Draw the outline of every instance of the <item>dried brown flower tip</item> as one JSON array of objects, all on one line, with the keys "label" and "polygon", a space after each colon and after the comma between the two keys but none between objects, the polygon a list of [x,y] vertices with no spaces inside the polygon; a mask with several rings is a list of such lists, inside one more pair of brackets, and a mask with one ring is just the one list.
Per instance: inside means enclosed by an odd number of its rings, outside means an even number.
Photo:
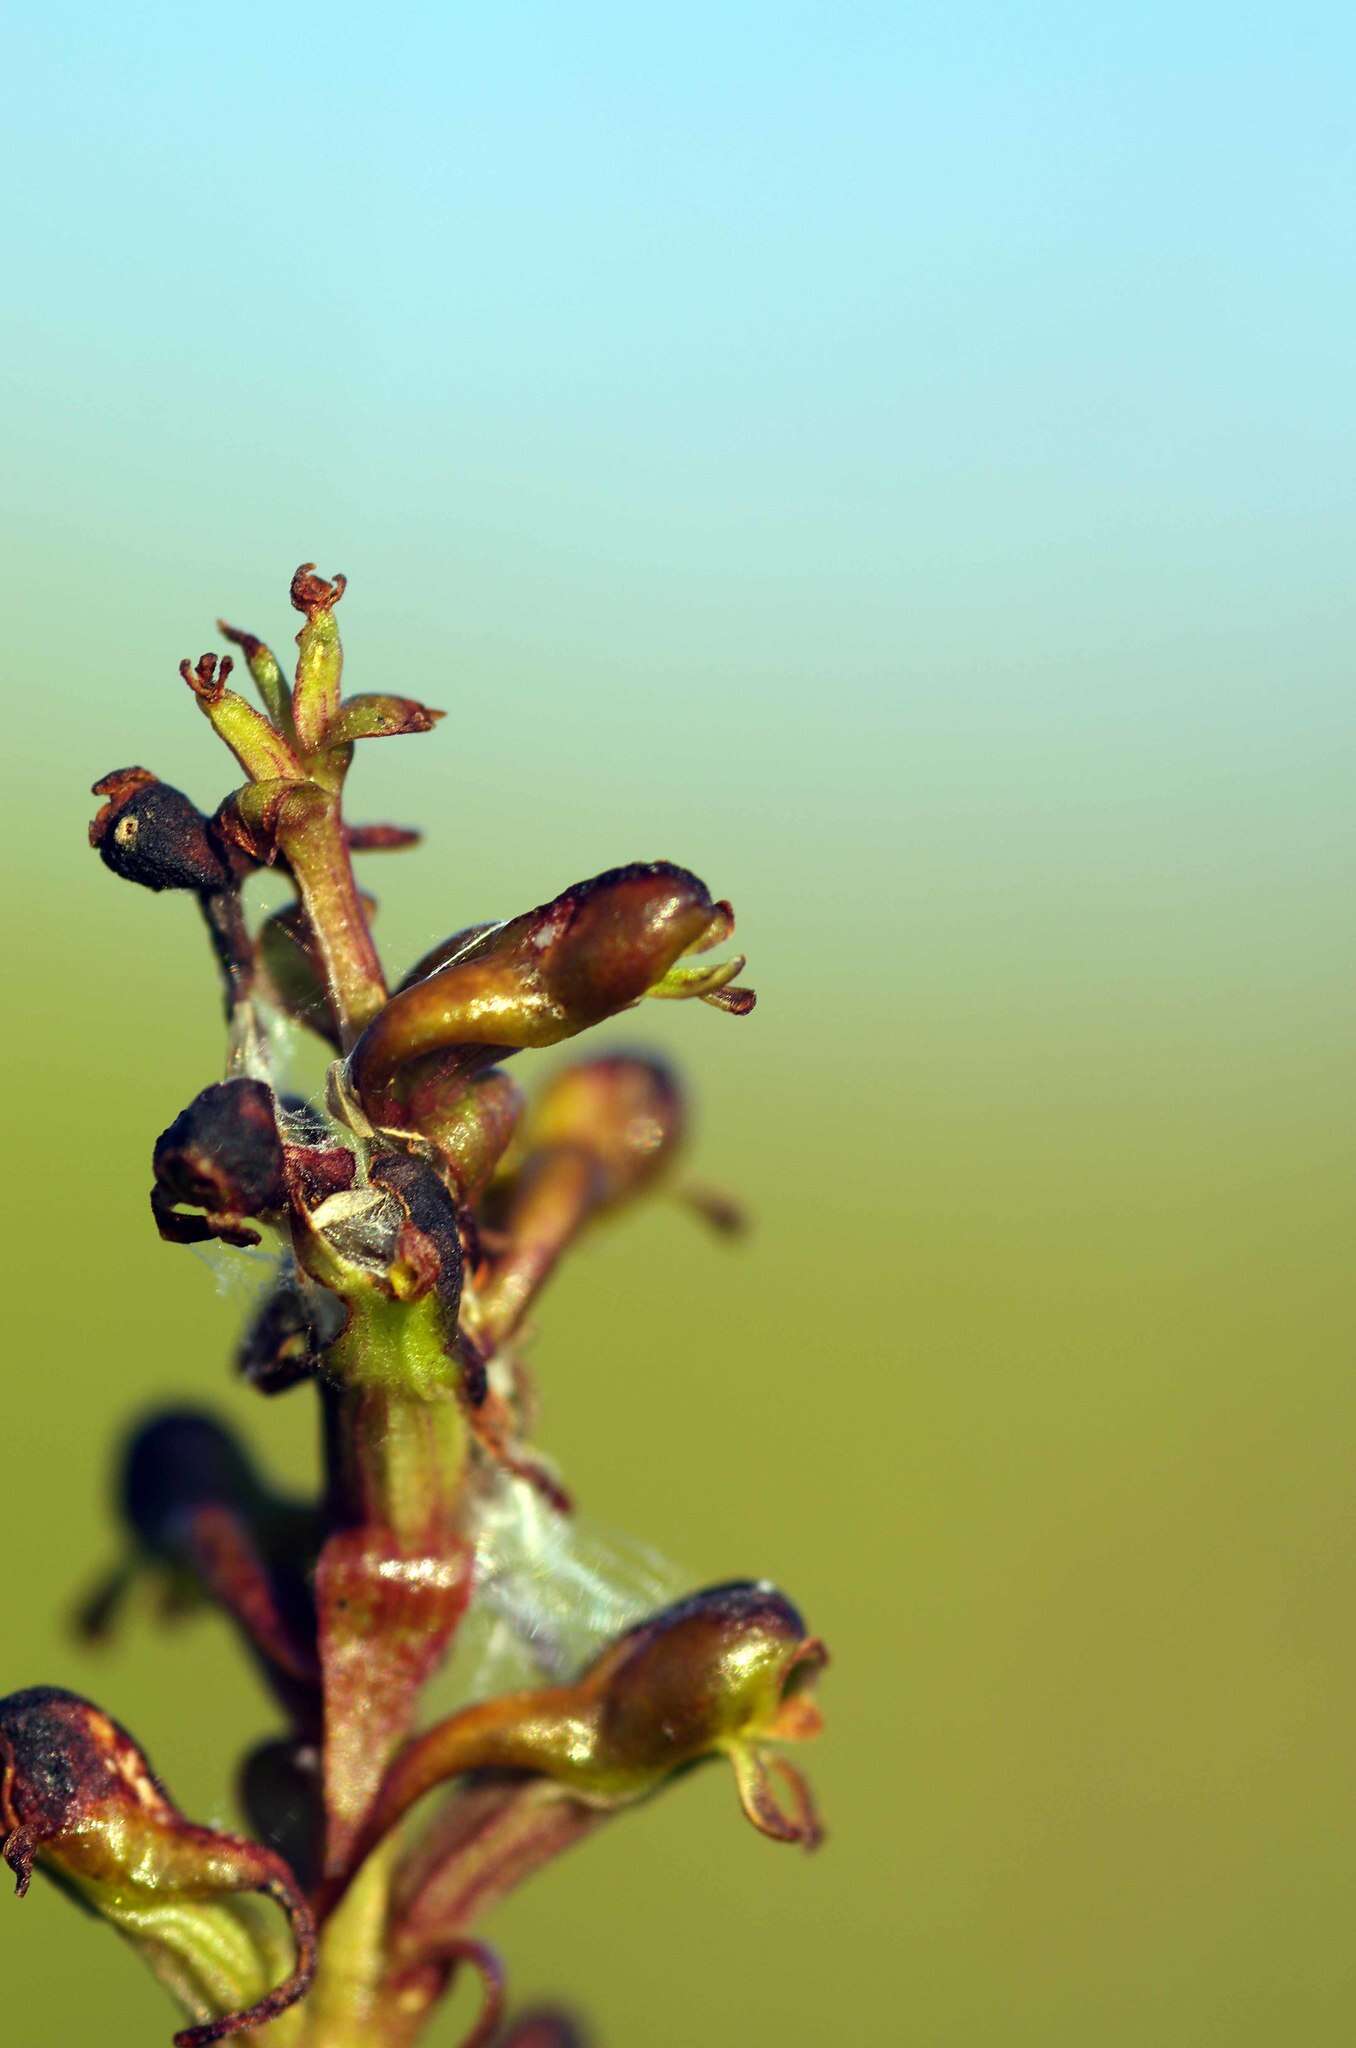
[{"label": "dried brown flower tip", "polygon": [[159,1230],[169,1242],[190,1243],[216,1238],[238,1245],[258,1244],[260,1235],[244,1220],[276,1214],[286,1201],[286,1166],[272,1091],[263,1082],[238,1077],[203,1090],[158,1138],[153,1157],[155,1183],[150,1200]]},{"label": "dried brown flower tip", "polygon": [[113,873],[153,890],[190,890],[200,894],[222,890],[232,884],[230,868],[209,835],[208,821],[187,796],[140,767],[130,767],[107,774],[93,786],[93,793],[107,798],[89,827],[90,842]]},{"label": "dried brown flower tip", "polygon": [[321,610],[332,610],[338,603],[346,590],[347,578],[341,574],[330,581],[315,573],[316,565],[312,562],[301,564],[294,574],[290,588],[290,599],[294,608],[308,617]]},{"label": "dried brown flower tip", "polygon": [[209,652],[201,655],[194,666],[187,657],[180,661],[179,672],[199,701],[206,705],[214,704],[223,696],[228,678],[235,668],[232,656],[219,657]]}]

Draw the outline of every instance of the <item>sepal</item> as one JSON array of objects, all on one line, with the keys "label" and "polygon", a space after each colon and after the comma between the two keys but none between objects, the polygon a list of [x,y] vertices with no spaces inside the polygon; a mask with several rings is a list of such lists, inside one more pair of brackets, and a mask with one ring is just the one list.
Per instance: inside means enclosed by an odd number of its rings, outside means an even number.
[{"label": "sepal", "polygon": [[225,620],[217,619],[217,630],[241,651],[271,723],[287,737],[292,738],[290,697],[281,667],[271,649],[255,635],[229,625]]},{"label": "sepal", "polygon": [[358,740],[427,732],[446,714],[411,699],[389,694],[373,693],[352,696],[342,701],[324,736],[325,749],[350,746]]}]

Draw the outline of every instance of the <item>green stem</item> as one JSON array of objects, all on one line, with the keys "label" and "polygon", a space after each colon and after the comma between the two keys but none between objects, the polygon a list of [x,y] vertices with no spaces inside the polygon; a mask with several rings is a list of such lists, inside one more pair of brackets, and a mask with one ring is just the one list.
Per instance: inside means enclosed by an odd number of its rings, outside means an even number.
[{"label": "green stem", "polygon": [[345,1052],[386,1002],[386,985],[353,873],[343,825],[339,793],[312,783],[285,800],[277,830],[278,843],[289,864],[324,961],[327,984]]},{"label": "green stem", "polygon": [[443,1343],[440,1306],[433,1294],[404,1303],[373,1294],[350,1300],[347,1327],[329,1352],[330,1385],[326,1395],[326,1446],[334,1521],[348,1524],[381,1523],[403,1541],[420,1542],[450,1532],[467,1467],[467,1434]]},{"label": "green stem", "polygon": [[337,1476],[342,1518],[356,1524],[380,1523],[402,1543],[417,1545],[450,1531],[466,1463],[466,1431],[455,1397],[446,1393],[427,1400],[379,1387],[344,1388],[338,1396],[334,1435],[339,1467]]}]

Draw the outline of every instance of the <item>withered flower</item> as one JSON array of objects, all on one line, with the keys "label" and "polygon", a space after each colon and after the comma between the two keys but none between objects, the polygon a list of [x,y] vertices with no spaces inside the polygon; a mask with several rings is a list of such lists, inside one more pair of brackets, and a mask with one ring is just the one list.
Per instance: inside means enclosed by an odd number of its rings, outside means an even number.
[{"label": "withered flower", "polygon": [[107,799],[89,827],[90,842],[113,873],[154,891],[175,890],[210,892],[229,887],[234,879],[228,859],[209,835],[208,821],[187,796],[138,766],[108,773],[93,786],[93,793]]},{"label": "withered flower", "polygon": [[187,1244],[215,1237],[240,1247],[259,1243],[261,1234],[249,1222],[280,1212],[286,1200],[285,1161],[272,1090],[262,1081],[242,1077],[206,1087],[158,1138],[154,1152],[155,1183],[150,1200],[162,1237]]}]

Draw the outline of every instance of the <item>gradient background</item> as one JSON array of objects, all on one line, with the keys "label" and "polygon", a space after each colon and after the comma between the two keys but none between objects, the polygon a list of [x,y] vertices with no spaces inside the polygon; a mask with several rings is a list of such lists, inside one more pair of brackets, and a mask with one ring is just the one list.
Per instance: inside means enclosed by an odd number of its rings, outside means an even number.
[{"label": "gradient background", "polygon": [[[227,1815],[231,1757],[271,1716],[217,1623],[157,1636],[143,1618],[102,1658],[63,1633],[70,1598],[109,1552],[107,1444],[129,1410],[174,1391],[217,1400],[298,1480],[311,1468],[307,1402],[263,1408],[223,1367],[248,1295],[155,1238],[144,1203],[151,1138],[218,1068],[217,996],[189,906],[118,886],[83,844],[94,776],[137,760],[213,804],[230,770],[174,674],[222,612],[286,647],[288,576],[303,557],[352,578],[342,615],[353,687],[407,689],[449,709],[435,737],[364,751],[352,813],[424,822],[424,849],[365,869],[396,967],[457,924],[516,911],[617,860],[677,857],[735,899],[761,1005],[750,1021],[655,1005],[634,1028],[681,1053],[701,1106],[693,1166],[745,1195],[759,1227],[737,1251],[660,1205],[590,1245],[538,1319],[545,1438],[593,1514],[681,1558],[695,1581],[766,1571],[791,1589],[836,1651],[814,1772],[833,1838],[813,1864],[756,1839],[715,1770],[632,1817],[511,1903],[496,1922],[518,1994],[570,1993],[610,2048],[910,2040],[938,2048],[1339,2044],[1353,2034],[1353,1609],[1349,881],[1355,32],[1346,6],[837,5],[781,5],[23,9],[9,29],[6,583],[10,1245],[0,1691],[42,1679],[86,1689],[130,1722],[193,1812]],[[0,1910],[7,2039],[134,2048],[168,2037],[169,2008],[131,1960],[44,1888]]]}]

